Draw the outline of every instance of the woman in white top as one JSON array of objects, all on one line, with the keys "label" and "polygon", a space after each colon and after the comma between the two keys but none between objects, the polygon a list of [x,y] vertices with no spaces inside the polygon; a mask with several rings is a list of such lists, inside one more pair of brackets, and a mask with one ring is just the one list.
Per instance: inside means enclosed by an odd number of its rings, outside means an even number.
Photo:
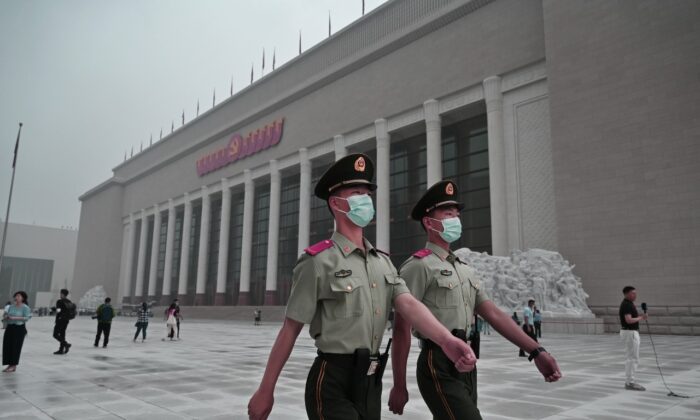
[{"label": "woman in white top", "polygon": [[24,339],[27,333],[25,324],[31,317],[31,310],[27,304],[27,294],[23,291],[19,291],[14,294],[14,304],[10,305],[3,316],[7,322],[7,326],[3,338],[3,357],[2,364],[8,366],[2,372],[14,372],[19,361]]}]

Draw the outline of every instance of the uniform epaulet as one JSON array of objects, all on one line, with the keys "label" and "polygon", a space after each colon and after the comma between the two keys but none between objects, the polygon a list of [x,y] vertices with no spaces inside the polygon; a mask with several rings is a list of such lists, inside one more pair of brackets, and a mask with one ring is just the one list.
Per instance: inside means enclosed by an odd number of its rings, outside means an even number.
[{"label": "uniform epaulet", "polygon": [[415,257],[421,259],[419,258],[423,258],[431,254],[433,252],[429,249],[421,249],[412,254]]},{"label": "uniform epaulet", "polygon": [[328,240],[324,240],[310,246],[304,250],[308,255],[313,256],[314,256],[325,250],[330,248],[333,246],[333,242],[329,238]]},{"label": "uniform epaulet", "polygon": [[375,249],[376,251],[390,257],[390,253],[380,249],[376,248]]}]

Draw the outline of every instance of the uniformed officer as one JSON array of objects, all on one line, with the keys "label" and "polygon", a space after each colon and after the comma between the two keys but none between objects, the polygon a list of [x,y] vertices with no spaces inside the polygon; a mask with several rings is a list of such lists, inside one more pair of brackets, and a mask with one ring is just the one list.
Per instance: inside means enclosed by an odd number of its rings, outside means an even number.
[{"label": "uniformed officer", "polygon": [[[457,201],[458,193],[457,185],[451,181],[441,181],[432,186],[413,208],[411,217],[421,223],[428,236],[426,247],[416,252],[403,263],[399,271],[414,296],[425,304],[435,317],[456,336],[466,341],[466,334],[476,312],[506,338],[529,353],[547,382],[556,381],[562,376],[555,359],[514,324],[509,316],[497,308],[484,291],[474,270],[454,255],[450,249],[450,244],[460,238],[462,230],[459,211],[464,207]],[[417,379],[420,392],[435,419],[482,419],[476,404],[476,370],[469,372],[458,372],[451,365],[442,350],[420,331],[414,329],[414,335],[420,339],[421,349],[417,364]],[[389,405],[392,412],[401,415],[408,398],[406,383],[406,363],[411,343],[410,330],[412,322],[401,313],[396,316],[393,336],[392,365],[394,377],[394,386],[390,392]]]},{"label": "uniformed officer", "polygon": [[374,170],[372,161],[364,154],[351,154],[337,161],[321,178],[315,188],[315,195],[326,201],[336,221],[336,229],[331,238],[306,248],[293,270],[293,285],[287,306],[285,321],[272,348],[260,386],[249,402],[248,413],[251,419],[266,419],[272,409],[274,386],[304,324],[310,324],[309,331],[319,352],[309,372],[305,393],[306,412],[310,419],[380,419],[381,377],[388,355],[380,356],[380,347],[387,319],[392,306],[419,331],[439,345],[458,371],[468,371],[474,368],[476,359],[468,345],[455,337],[432,316],[429,310],[412,296],[386,254],[372,246],[363,236],[363,229],[374,217],[374,208],[370,193],[377,188],[372,182]]}]

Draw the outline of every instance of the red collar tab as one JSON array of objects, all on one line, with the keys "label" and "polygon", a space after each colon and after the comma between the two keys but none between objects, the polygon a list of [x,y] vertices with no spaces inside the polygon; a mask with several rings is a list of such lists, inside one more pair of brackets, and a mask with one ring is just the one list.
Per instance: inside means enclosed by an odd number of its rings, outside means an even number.
[{"label": "red collar tab", "polygon": [[412,254],[415,257],[420,259],[432,254],[432,251],[431,250],[426,248],[427,249],[423,249],[419,250]]},{"label": "red collar tab", "polygon": [[325,250],[330,248],[333,246],[333,242],[329,239],[327,239],[319,242],[305,249],[305,252],[309,255],[314,256]]}]

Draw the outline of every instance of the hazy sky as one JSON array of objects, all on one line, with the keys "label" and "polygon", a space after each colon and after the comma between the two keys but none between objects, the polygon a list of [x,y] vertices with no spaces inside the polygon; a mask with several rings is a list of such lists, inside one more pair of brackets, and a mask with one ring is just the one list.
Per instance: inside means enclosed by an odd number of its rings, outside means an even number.
[{"label": "hazy sky", "polygon": [[[169,134],[172,120],[179,126],[183,109],[187,121],[194,117],[198,98],[201,112],[211,108],[212,92],[216,88],[217,103],[228,96],[232,76],[235,92],[249,84],[251,64],[255,66],[255,78],[260,78],[262,50],[266,52],[266,73],[270,72],[274,47],[278,67],[297,55],[299,29],[302,33],[302,45],[305,50],[327,37],[329,10],[334,32],[361,17],[362,0],[61,0],[0,0],[0,218],[4,220],[10,183],[12,157],[19,120],[24,123],[20,147],[10,221],[49,226],[78,226],[80,209],[79,196],[110,177],[112,168],[123,161],[125,151],[138,151],[142,142],[147,146],[151,133],[156,141],[161,128]],[[375,8],[385,0],[366,0],[366,13]]]}]

